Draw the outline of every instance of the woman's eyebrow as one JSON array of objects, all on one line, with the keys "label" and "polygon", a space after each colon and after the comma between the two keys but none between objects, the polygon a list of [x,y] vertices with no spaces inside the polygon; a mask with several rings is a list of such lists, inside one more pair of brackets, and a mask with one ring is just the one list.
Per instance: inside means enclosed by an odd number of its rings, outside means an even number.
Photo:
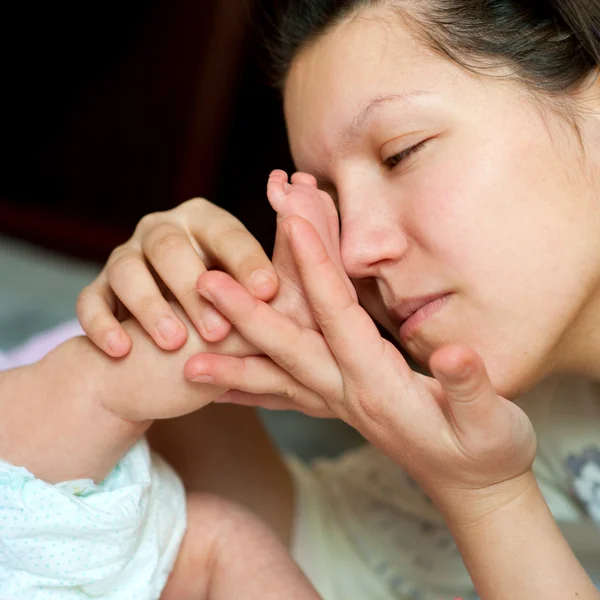
[{"label": "woman's eyebrow", "polygon": [[373,97],[364,105],[353,119],[351,124],[341,132],[342,143],[348,144],[358,137],[365,126],[381,107],[391,103],[396,104],[404,104],[408,103],[415,97],[426,95],[432,93],[427,91],[417,91],[403,94],[391,94]]}]

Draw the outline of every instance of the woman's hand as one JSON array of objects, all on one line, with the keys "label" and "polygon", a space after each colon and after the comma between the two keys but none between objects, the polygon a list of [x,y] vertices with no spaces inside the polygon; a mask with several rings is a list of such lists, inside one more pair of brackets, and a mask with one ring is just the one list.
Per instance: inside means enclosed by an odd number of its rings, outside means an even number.
[{"label": "woman's hand", "polygon": [[131,347],[131,339],[119,322],[130,314],[135,317],[160,348],[172,350],[182,347],[187,337],[186,327],[168,303],[168,297],[174,297],[205,340],[212,342],[220,341],[229,333],[230,325],[226,319],[200,298],[195,288],[198,277],[208,269],[218,267],[229,273],[257,298],[268,301],[277,293],[278,283],[274,268],[259,243],[233,215],[204,199],[193,199],[169,211],[150,214],[141,219],[132,237],[124,244],[113,251],[99,276],[81,292],[77,305],[77,314],[85,332],[97,346],[111,356],[118,357],[126,355]]},{"label": "woman's hand", "polygon": [[[315,409],[315,402],[321,402],[321,407],[352,425],[414,477],[433,498],[448,498],[463,491],[486,490],[518,478],[529,471],[535,454],[535,436],[530,421],[518,407],[495,393],[481,360],[475,352],[458,346],[440,348],[431,357],[430,366],[434,379],[413,372],[396,348],[381,337],[371,319],[348,290],[347,282],[331,259],[315,229],[304,219],[293,215],[282,223],[288,236],[306,295],[319,330],[303,326],[248,294],[243,287],[222,272],[205,273],[199,280],[199,292],[225,315],[246,339],[265,353],[269,358],[254,357],[250,360],[206,354],[195,363],[196,370],[218,386],[262,393],[283,394],[279,400],[269,397],[270,407]],[[247,389],[251,381],[265,383],[263,389]],[[313,393],[308,399],[306,389]]]}]

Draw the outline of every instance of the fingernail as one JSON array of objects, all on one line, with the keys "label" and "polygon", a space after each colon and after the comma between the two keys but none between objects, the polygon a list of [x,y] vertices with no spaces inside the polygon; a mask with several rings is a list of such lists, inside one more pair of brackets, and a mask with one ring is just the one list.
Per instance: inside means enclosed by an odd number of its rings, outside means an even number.
[{"label": "fingernail", "polygon": [[180,326],[173,318],[169,317],[164,317],[157,323],[157,330],[159,334],[165,341],[169,341],[177,332],[180,328]]},{"label": "fingernail", "polygon": [[197,374],[192,380],[193,382],[202,383],[210,383],[213,381],[213,377],[211,375],[205,374]]},{"label": "fingernail", "polygon": [[268,290],[266,288],[271,288],[275,282],[275,280],[272,275],[268,272],[264,270],[257,270],[252,274],[251,279],[251,283],[252,287],[255,292],[260,292]]},{"label": "fingernail", "polygon": [[202,322],[204,326],[208,332],[212,332],[222,327],[226,322],[225,318],[215,309],[211,306],[206,306],[202,315]]},{"label": "fingernail", "polygon": [[121,343],[123,338],[119,331],[113,330],[106,335],[105,340],[105,344],[108,350],[113,352],[117,351]]}]

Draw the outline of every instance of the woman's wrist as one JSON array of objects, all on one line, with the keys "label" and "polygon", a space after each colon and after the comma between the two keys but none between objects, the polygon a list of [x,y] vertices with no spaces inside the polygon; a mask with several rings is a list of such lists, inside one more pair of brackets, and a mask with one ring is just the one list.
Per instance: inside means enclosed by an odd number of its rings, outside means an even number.
[{"label": "woman's wrist", "polygon": [[105,478],[119,460],[146,431],[151,422],[130,422],[107,410],[104,405],[104,393],[110,380],[109,361],[87,338],[77,337],[69,340],[51,352],[39,362],[0,374],[0,458],[12,464],[26,468],[37,477],[50,483],[83,478],[90,478],[97,482]]},{"label": "woman's wrist", "polygon": [[479,594],[482,600],[501,598],[516,600],[538,598],[549,600],[575,598],[599,600],[600,595],[574,555],[559,529],[542,495],[532,472],[528,471],[519,477],[487,489],[455,494],[447,499],[440,506]]},{"label": "woman's wrist", "polygon": [[479,526],[483,527],[514,507],[534,498],[540,494],[535,477],[531,469],[509,480],[495,483],[486,487],[476,488],[447,487],[435,489],[430,495],[435,504],[444,515],[447,523],[455,528],[468,529]]}]

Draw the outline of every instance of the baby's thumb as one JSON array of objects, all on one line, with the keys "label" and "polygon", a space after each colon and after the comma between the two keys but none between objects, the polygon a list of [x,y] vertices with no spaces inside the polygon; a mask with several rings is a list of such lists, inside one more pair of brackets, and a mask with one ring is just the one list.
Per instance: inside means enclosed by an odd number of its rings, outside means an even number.
[{"label": "baby's thumb", "polygon": [[445,393],[447,404],[453,424],[458,434],[483,433],[493,425],[495,412],[498,407],[498,398],[489,378],[482,360],[477,353],[468,348],[460,346],[446,346],[439,349],[430,357],[430,369],[435,378],[440,382]]}]

